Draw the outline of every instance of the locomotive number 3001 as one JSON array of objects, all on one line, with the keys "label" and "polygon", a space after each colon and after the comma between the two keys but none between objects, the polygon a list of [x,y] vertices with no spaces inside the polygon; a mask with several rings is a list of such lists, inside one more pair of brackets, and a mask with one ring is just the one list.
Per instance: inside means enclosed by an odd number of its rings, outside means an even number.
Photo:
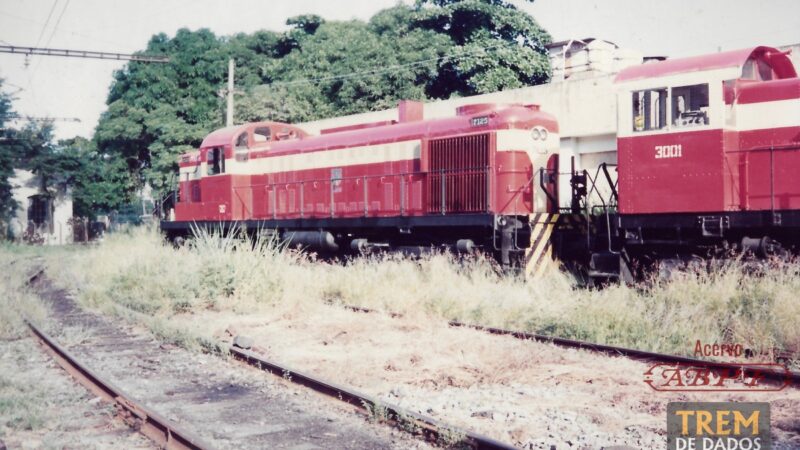
[{"label": "locomotive number 3001", "polygon": [[676,158],[682,156],[682,146],[679,144],[675,145],[655,146],[655,159],[670,158]]}]

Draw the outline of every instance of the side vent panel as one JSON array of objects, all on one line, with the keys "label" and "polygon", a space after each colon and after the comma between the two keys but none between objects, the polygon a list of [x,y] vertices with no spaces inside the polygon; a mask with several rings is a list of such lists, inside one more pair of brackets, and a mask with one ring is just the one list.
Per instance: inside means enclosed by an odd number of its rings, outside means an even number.
[{"label": "side vent panel", "polygon": [[490,158],[489,152],[490,142],[490,134],[481,134],[429,140],[428,145],[428,212],[440,214],[482,212],[488,211]]}]

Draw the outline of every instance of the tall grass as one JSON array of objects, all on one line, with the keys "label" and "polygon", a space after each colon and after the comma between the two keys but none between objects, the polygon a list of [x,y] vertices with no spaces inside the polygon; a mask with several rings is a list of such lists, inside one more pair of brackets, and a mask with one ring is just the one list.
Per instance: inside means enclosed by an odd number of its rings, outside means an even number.
[{"label": "tall grass", "polygon": [[[457,262],[446,254],[415,260],[394,256],[358,258],[344,264],[323,262],[281,246],[275,240],[261,239],[254,244],[249,241],[203,233],[189,245],[177,250],[164,242],[155,230],[138,229],[111,236],[101,245],[51,263],[79,292],[82,302],[156,320],[162,328],[172,316],[207,310],[246,315],[269,309],[301,317],[304,310],[332,302],[398,312],[424,319],[461,321],[678,354],[691,354],[696,340],[706,343],[736,342],[752,348],[800,350],[800,270],[796,264],[778,264],[755,276],[738,263],[728,264],[711,273],[695,271],[681,274],[669,281],[657,281],[647,288],[614,285],[601,290],[580,289],[569,275],[555,272],[541,279],[529,280],[498,275],[488,262],[479,258]],[[194,331],[210,340],[210,332],[200,324]]]},{"label": "tall grass", "polygon": [[48,402],[42,388],[31,381],[31,377],[19,368],[26,366],[29,356],[26,352],[36,351],[32,344],[23,340],[29,334],[23,319],[27,318],[41,324],[46,314],[45,309],[37,297],[29,291],[26,282],[38,267],[37,250],[12,244],[0,244],[0,437],[4,437],[5,432],[17,430],[34,430],[42,428],[46,422]]},{"label": "tall grass", "polygon": [[16,340],[26,335],[27,329],[23,320],[26,316],[32,320],[41,321],[45,316],[45,309],[37,297],[30,292],[26,282],[34,273],[41,263],[36,257],[38,253],[36,249],[32,249],[13,244],[1,244],[0,252],[0,341]]}]

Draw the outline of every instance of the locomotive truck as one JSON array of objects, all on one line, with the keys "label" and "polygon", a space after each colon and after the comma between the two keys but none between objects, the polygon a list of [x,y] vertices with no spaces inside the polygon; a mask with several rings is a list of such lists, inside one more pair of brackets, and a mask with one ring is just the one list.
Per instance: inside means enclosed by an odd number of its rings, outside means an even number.
[{"label": "locomotive truck", "polygon": [[[284,241],[324,253],[358,253],[384,249],[419,253],[442,247],[465,253],[480,251],[492,255],[505,267],[524,267],[529,274],[540,272],[546,260],[555,259],[583,274],[588,281],[633,277],[639,268],[655,263],[674,264],[733,251],[745,251],[764,257],[796,249],[800,241],[800,141],[800,80],[787,54],[768,46],[650,63],[624,69],[617,75],[617,165],[604,163],[593,170],[575,170],[570,161],[559,161],[558,120],[533,104],[475,104],[458,107],[453,117],[425,120],[420,102],[401,101],[398,119],[326,129],[313,137],[297,126],[276,122],[251,123],[217,130],[206,137],[198,150],[179,157],[179,180],[172,217],[160,224],[170,239],[184,238],[195,227],[238,227],[248,230],[274,230]],[[569,192],[559,188],[566,177]]]}]

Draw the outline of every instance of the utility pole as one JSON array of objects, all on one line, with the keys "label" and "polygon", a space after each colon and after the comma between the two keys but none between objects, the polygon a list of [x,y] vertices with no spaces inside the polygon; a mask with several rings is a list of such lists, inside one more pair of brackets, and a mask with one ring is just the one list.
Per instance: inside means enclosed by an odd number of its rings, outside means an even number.
[{"label": "utility pole", "polygon": [[227,100],[227,107],[226,126],[230,127],[233,125],[234,109],[234,59],[230,58],[228,65],[228,77]]}]

